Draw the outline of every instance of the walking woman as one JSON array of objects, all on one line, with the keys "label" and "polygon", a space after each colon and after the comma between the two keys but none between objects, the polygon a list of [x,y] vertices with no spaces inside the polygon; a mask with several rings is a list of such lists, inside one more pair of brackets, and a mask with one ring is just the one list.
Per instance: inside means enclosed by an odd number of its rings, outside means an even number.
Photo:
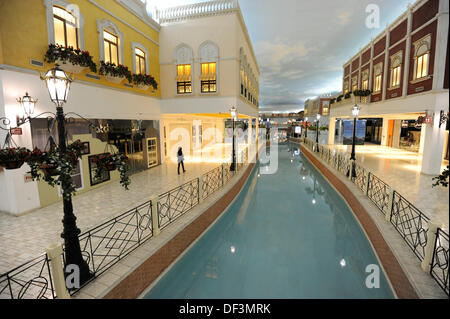
[{"label": "walking woman", "polygon": [[186,173],[184,165],[184,157],[183,152],[181,147],[179,147],[177,155],[178,159],[178,175],[180,175],[180,165],[181,165],[183,169],[183,173]]}]

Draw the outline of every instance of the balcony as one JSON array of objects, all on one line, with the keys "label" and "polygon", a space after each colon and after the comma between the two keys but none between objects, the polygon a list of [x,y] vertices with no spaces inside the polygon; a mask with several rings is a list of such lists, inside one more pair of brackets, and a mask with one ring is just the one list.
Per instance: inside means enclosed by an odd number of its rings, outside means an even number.
[{"label": "balcony", "polygon": [[176,22],[183,21],[190,19],[201,17],[212,16],[220,14],[224,14],[234,12],[239,10],[239,6],[237,0],[217,0],[213,1],[189,5],[179,6],[165,9],[157,12],[157,18],[160,24]]}]

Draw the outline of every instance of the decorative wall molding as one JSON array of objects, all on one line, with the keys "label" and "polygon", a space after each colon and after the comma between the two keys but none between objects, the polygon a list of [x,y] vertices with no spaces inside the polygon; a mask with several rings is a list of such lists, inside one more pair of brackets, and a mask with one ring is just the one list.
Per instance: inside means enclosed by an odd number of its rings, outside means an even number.
[{"label": "decorative wall molding", "polygon": [[139,0],[114,0],[121,5],[145,23],[150,27],[159,32],[161,28],[160,26],[147,11],[146,4]]},{"label": "decorative wall molding", "polygon": [[115,15],[111,12],[97,3],[93,0],[88,0],[89,2],[97,7],[112,17],[116,19],[122,23],[135,31],[141,35],[155,44],[159,46],[159,43],[151,38],[143,32],[131,25],[124,20]]}]

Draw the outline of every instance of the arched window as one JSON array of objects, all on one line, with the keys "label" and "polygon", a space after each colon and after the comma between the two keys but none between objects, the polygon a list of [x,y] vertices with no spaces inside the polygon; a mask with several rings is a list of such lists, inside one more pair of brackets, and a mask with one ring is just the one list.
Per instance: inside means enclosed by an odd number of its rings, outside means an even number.
[{"label": "arched window", "polygon": [[149,66],[149,53],[147,49],[142,45],[138,43],[134,42],[132,44],[133,65],[133,69],[135,74],[148,74],[150,73]]},{"label": "arched window", "polygon": [[431,34],[428,35],[415,42],[414,45],[415,54],[414,55],[414,80],[419,80],[428,78],[429,72],[430,49],[431,45]]},{"label": "arched window", "polygon": [[84,31],[83,33],[84,20],[78,6],[69,3],[64,0],[43,0],[46,11],[48,38],[48,44],[54,44],[66,47],[72,47],[75,49],[79,49],[84,50]]},{"label": "arched window", "polygon": [[373,92],[376,93],[381,92],[382,82],[382,75],[383,63],[381,62],[374,66],[374,77]]},{"label": "arched window", "polygon": [[106,63],[112,63],[116,65],[123,64],[123,35],[114,23],[108,20],[104,19],[105,20],[97,20],[97,30],[99,34],[100,60]]},{"label": "arched window", "polygon": [[399,87],[401,82],[401,76],[402,56],[402,50],[391,56],[390,81],[390,89],[394,89]]},{"label": "arched window", "polygon": [[77,19],[71,13],[60,7],[54,5],[53,9],[54,31],[55,40],[55,44],[60,45],[64,47],[72,47],[75,49],[79,49],[78,38]]},{"label": "arched window", "polygon": [[201,85],[201,93],[217,93],[217,68],[219,56],[219,49],[213,42],[207,41],[200,46],[199,51],[199,57],[201,69],[200,83]]},{"label": "arched window", "polygon": [[192,77],[193,54],[193,50],[188,46],[184,44],[180,44],[175,50],[176,72],[177,94],[190,94],[193,92]]}]

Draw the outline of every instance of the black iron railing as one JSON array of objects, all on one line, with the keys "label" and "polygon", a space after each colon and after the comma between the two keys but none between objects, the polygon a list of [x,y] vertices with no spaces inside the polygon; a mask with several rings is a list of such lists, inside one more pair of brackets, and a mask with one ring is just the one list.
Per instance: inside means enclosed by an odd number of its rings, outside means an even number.
[{"label": "black iron railing", "polygon": [[[420,261],[424,260],[426,247],[428,242],[428,225],[431,220],[412,204],[397,192],[391,189],[389,185],[373,174],[369,172],[358,163],[355,163],[356,177],[351,178],[358,188],[365,192],[368,197],[390,221],[395,228]],[[433,257],[430,274],[448,295],[449,291],[449,235],[441,229],[438,229],[436,241],[434,244]],[[349,173],[350,165],[345,155],[332,150],[326,146],[321,146],[319,156],[331,166],[340,172],[347,175]],[[311,151],[313,150],[313,142],[307,139],[303,145]]]},{"label": "black iron railing", "polygon": [[389,207],[390,189],[389,185],[384,182],[373,174],[369,173],[369,182],[367,191],[367,195],[371,201],[375,204],[384,215],[389,213]]},{"label": "black iron railing", "polygon": [[218,167],[203,175],[202,178],[202,194],[203,198],[201,199],[205,199],[207,198],[212,194],[219,190],[222,187],[223,183],[223,176],[222,167]]},{"label": "black iron railing", "polygon": [[421,262],[425,256],[425,247],[427,243],[427,234],[429,219],[419,210],[402,196],[396,192],[394,192],[393,206],[390,220],[392,224],[419,259]]},{"label": "black iron railing", "polygon": [[[157,209],[158,223],[159,229],[162,230],[177,219],[189,211],[200,203],[199,179],[196,178],[159,196],[157,208],[153,201],[148,201],[78,236],[83,255],[90,268],[93,277],[79,289],[71,291],[72,295],[109,269],[151,238],[154,234],[153,223],[154,209]],[[44,254],[12,270],[0,275],[0,299],[52,299],[56,297],[50,269],[49,258]],[[205,199],[225,185],[233,176],[228,162],[225,166],[220,166],[203,176],[203,199]],[[239,168],[243,167],[248,161],[248,152],[243,155],[244,163],[240,163]],[[65,266],[64,253],[63,254],[63,267]]]},{"label": "black iron railing", "polygon": [[449,296],[449,235],[442,230],[443,229],[438,229],[435,243],[433,253],[433,259],[431,265],[431,269],[430,274],[437,282],[446,293]]},{"label": "black iron railing", "polygon": [[0,299],[55,299],[55,293],[49,263],[50,261],[46,253],[4,274],[0,275]]},{"label": "black iron railing", "polygon": [[355,162],[354,165],[355,176],[352,177],[352,180],[355,184],[360,190],[364,191],[367,183],[367,173],[364,167]]},{"label": "black iron railing", "polygon": [[199,178],[193,180],[159,196],[158,211],[158,218],[159,228],[162,230],[178,218],[186,213],[199,204],[200,200],[199,195]]},{"label": "black iron railing", "polygon": [[152,207],[152,203],[149,201],[141,205],[90,230],[79,236],[80,244],[83,254],[95,278],[99,276],[144,243],[153,236]]}]

